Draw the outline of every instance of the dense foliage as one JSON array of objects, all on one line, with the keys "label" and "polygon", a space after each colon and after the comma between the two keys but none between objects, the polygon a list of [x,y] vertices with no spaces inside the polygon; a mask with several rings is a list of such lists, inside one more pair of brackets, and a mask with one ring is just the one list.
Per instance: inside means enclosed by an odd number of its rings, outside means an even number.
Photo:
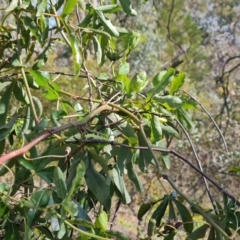
[{"label": "dense foliage", "polygon": [[[186,77],[185,72],[170,67],[158,70],[155,74],[144,72],[144,61],[139,65],[131,63],[137,56],[131,57],[131,53],[138,45],[141,40],[140,34],[130,23],[126,28],[119,24],[119,16],[128,16],[133,22],[137,12],[129,0],[94,2],[81,0],[53,1],[44,0],[35,2],[12,0],[1,15],[0,38],[0,90],[1,94],[0,105],[0,175],[6,178],[0,184],[0,219],[2,228],[1,233],[5,239],[130,239],[124,232],[111,230],[111,221],[115,219],[119,204],[129,204],[132,197],[129,193],[127,183],[132,182],[140,194],[144,189],[141,176],[151,174],[152,168],[164,193],[158,200],[142,203],[137,214],[139,221],[146,218],[146,229],[141,238],[150,239],[157,237],[164,239],[173,239],[181,230],[187,239],[199,239],[205,236],[209,239],[232,239],[239,233],[238,226],[240,215],[237,209],[240,204],[233,195],[219,185],[203,171],[201,162],[188,135],[188,131],[193,128],[192,111],[196,110],[198,103],[191,95],[182,90]],[[203,210],[184,193],[166,172],[171,166],[172,155],[188,165],[203,179],[212,209]],[[182,138],[181,132],[185,133],[192,148],[195,162],[188,159],[171,148],[171,143]],[[192,35],[196,38],[193,46],[189,40],[189,50],[193,55],[201,39],[199,32],[191,16],[181,19],[185,24],[190,23],[193,28]],[[60,46],[64,46],[71,68],[57,62],[54,68],[50,57],[58,52]],[[222,193],[222,201],[215,201],[209,189],[209,181]],[[213,119],[211,119],[225,146],[225,141],[220,130]],[[201,224],[194,219],[196,215],[201,217]],[[204,54],[199,54],[199,59],[205,59]],[[117,200],[117,208],[112,209]],[[162,15],[167,14],[163,8]],[[76,84],[78,92],[73,88]],[[11,178],[9,183],[6,176]]]}]

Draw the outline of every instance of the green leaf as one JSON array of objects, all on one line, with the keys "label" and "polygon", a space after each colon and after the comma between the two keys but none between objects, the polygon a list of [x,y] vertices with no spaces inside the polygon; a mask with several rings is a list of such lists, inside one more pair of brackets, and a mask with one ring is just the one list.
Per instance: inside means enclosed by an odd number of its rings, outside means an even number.
[{"label": "green leaf", "polygon": [[153,138],[153,143],[154,143],[162,139],[162,130],[159,117],[154,115],[153,114],[151,121],[152,132]]},{"label": "green leaf", "polygon": [[85,162],[86,167],[87,167],[85,175],[86,182],[89,188],[96,198],[101,204],[105,204],[104,203],[110,193],[110,187],[107,183],[107,179],[104,178],[104,176],[97,172],[92,165],[91,161],[89,161],[88,158]]},{"label": "green leaf", "polygon": [[140,72],[135,75],[134,76],[131,80],[130,83],[130,92],[135,92],[137,93],[142,91],[146,86],[148,84],[146,72],[144,71],[142,71]]},{"label": "green leaf", "polygon": [[153,99],[157,102],[161,104],[167,108],[170,109],[176,109],[180,107],[181,107],[182,103],[182,101],[179,97],[175,96],[168,95],[166,96],[155,96]]},{"label": "green leaf", "polygon": [[[80,186],[81,186],[85,171],[85,166],[84,168],[83,162],[79,162],[81,163],[73,163],[69,169],[68,171],[69,175],[69,176],[66,183],[68,187],[69,191],[66,199],[70,200],[72,196],[75,192],[79,190]],[[70,175],[72,174],[73,176]]]},{"label": "green leaf", "polygon": [[[151,162],[152,162],[153,158],[152,154],[149,149],[141,149],[139,151],[139,156],[138,163],[139,167],[142,172],[147,172],[148,166]],[[138,131],[138,134],[139,146],[147,147],[148,148],[148,145],[147,145],[145,140],[140,131]]]},{"label": "green leaf", "polygon": [[30,170],[34,170],[34,167],[32,162],[24,159],[23,158],[19,158],[18,161],[19,163],[27,169]]},{"label": "green leaf", "polygon": [[153,82],[156,82],[154,88],[150,89],[150,91],[148,93],[146,101],[148,101],[156,94],[162,93],[160,92],[163,91],[171,81],[175,73],[175,70],[173,68],[169,68],[166,73],[162,76],[162,74],[160,71],[159,75],[156,75],[153,80]]},{"label": "green leaf", "polygon": [[62,199],[64,199],[65,198],[67,194],[67,190],[65,182],[65,178],[63,174],[63,173],[59,167],[55,167],[54,172],[54,176],[53,180],[55,184],[58,197]]},{"label": "green leaf", "polygon": [[130,15],[135,16],[137,15],[137,13],[133,8],[132,10],[132,5],[130,1],[131,0],[119,0],[124,12]]},{"label": "green leaf", "polygon": [[109,236],[114,237],[119,240],[131,240],[131,238],[123,234],[122,232],[110,230],[107,230],[105,233]]},{"label": "green leaf", "polygon": [[157,208],[153,213],[151,217],[151,218],[156,220],[156,226],[159,226],[164,215],[168,205],[169,201],[169,200],[168,196],[165,196],[163,200]]},{"label": "green leaf", "polygon": [[185,73],[181,72],[175,76],[174,77],[171,83],[171,85],[169,91],[170,94],[173,94],[179,90],[184,83],[185,79]]},{"label": "green leaf", "polygon": [[6,122],[8,111],[9,106],[12,92],[14,84],[13,82],[6,90],[2,95],[1,99],[0,100],[0,126],[4,125]]},{"label": "green leaf", "polygon": [[0,91],[1,93],[3,89],[12,83],[11,81],[6,81],[2,82],[4,83],[0,82]]},{"label": "green leaf", "polygon": [[41,232],[43,236],[47,239],[53,239],[53,236],[51,232],[47,227],[43,226],[35,226],[36,229]]},{"label": "green leaf", "polygon": [[14,95],[17,100],[26,104],[29,104],[29,101],[26,91],[25,91],[23,86],[21,82],[20,81],[16,81],[18,82],[14,85],[13,91]]},{"label": "green leaf", "polygon": [[106,160],[98,154],[95,150],[91,148],[92,149],[88,149],[88,153],[90,158],[94,160],[95,162],[99,163],[102,168],[103,169],[105,174],[108,175],[109,175],[108,170],[108,168]]},{"label": "green leaf", "polygon": [[5,223],[5,227],[4,240],[10,240],[21,239],[21,237],[18,225],[17,223],[7,220],[6,225]]},{"label": "green leaf", "polygon": [[45,168],[35,173],[39,176],[39,177],[48,183],[48,184],[53,183],[53,177],[54,179],[53,175],[55,167],[54,166],[50,166],[50,167]]},{"label": "green leaf", "polygon": [[174,202],[182,219],[183,223],[183,226],[186,232],[190,234],[192,232],[193,228],[193,220],[191,215],[187,208],[180,202],[178,200],[174,199]]},{"label": "green leaf", "polygon": [[130,71],[130,64],[126,62],[126,63],[120,65],[118,73],[121,74],[128,75]]},{"label": "green leaf", "polygon": [[78,4],[78,0],[66,0],[66,2],[65,2],[63,10],[61,16],[64,18],[68,15],[73,12],[73,11],[77,5]]},{"label": "green leaf", "polygon": [[78,5],[80,8],[81,9],[84,11],[86,10],[86,5],[84,0],[78,0]]},{"label": "green leaf", "polygon": [[[30,202],[32,206],[37,207],[43,208],[47,206],[49,202],[50,198],[50,194],[48,189],[42,189],[38,190],[31,195]],[[28,217],[27,222],[30,227],[34,225],[35,223],[39,218],[42,213],[42,211],[36,209],[31,208],[28,212]]]},{"label": "green leaf", "polygon": [[9,12],[15,9],[16,7],[17,9],[18,4],[18,0],[12,0],[8,6],[5,10],[7,12]]},{"label": "green leaf", "polygon": [[112,4],[110,5],[106,5],[95,7],[95,10],[100,11],[102,11],[104,13],[113,13],[120,10],[121,9],[118,4]]},{"label": "green leaf", "polygon": [[130,162],[126,163],[127,172],[128,174],[128,178],[134,183],[136,188],[139,192],[143,192],[143,187],[140,179],[139,179],[137,174],[134,168],[132,161],[128,161]]},{"label": "green leaf", "polygon": [[169,221],[173,219],[177,219],[176,216],[172,201],[169,201]]},{"label": "green leaf", "polygon": [[47,78],[43,76],[41,72],[30,69],[28,70],[30,74],[33,78],[34,80],[39,86],[48,88],[49,86],[48,80]]},{"label": "green leaf", "polygon": [[0,141],[1,141],[7,137],[12,131],[15,128],[13,128],[15,123],[17,122],[17,116],[15,116],[11,118],[8,123],[1,126],[0,127]]},{"label": "green leaf", "polygon": [[58,110],[51,113],[53,114],[51,115],[53,120],[56,125],[57,126],[61,126],[60,121],[63,117],[67,115],[68,114],[64,111],[62,110]]},{"label": "green leaf", "polygon": [[140,206],[137,216],[137,217],[140,221],[144,215],[158,202],[160,201],[153,201],[155,202],[144,203]]},{"label": "green leaf", "polygon": [[161,124],[161,126],[163,133],[166,137],[172,136],[178,139],[180,139],[180,137],[178,131],[174,129],[174,128],[169,125],[167,125]]},{"label": "green leaf", "polygon": [[108,226],[108,217],[106,212],[104,211],[103,211],[99,213],[96,219],[95,223],[95,227],[101,229],[102,231],[106,231]]},{"label": "green leaf", "polygon": [[113,169],[113,181],[115,184],[118,190],[119,190],[123,197],[122,202],[123,200],[124,204],[129,204],[131,201],[131,199],[125,185],[123,175],[117,165],[115,165]]},{"label": "green leaf", "polygon": [[205,237],[206,233],[209,228],[209,225],[207,224],[205,224],[203,225],[192,232],[187,238],[187,240],[196,239],[196,240],[199,239],[203,239]]},{"label": "green leaf", "polygon": [[156,74],[152,80],[153,85],[156,86],[158,84],[159,84],[163,77],[167,72],[165,69],[164,71],[160,71],[160,72]]},{"label": "green leaf", "polygon": [[93,43],[96,57],[98,65],[100,65],[102,60],[102,51],[101,46],[96,36],[93,36]]},{"label": "green leaf", "polygon": [[36,16],[39,17],[40,16],[46,11],[47,7],[47,0],[42,0],[40,3],[39,5],[38,3],[37,12]]},{"label": "green leaf", "polygon": [[73,219],[78,213],[78,207],[77,203],[76,203],[72,201],[68,201],[67,199],[63,201],[62,204],[62,205],[66,212],[68,212],[71,216]]},{"label": "green leaf", "polygon": [[113,26],[110,20],[105,18],[105,17],[101,11],[96,11],[97,15],[98,15],[99,19],[101,22],[106,32],[107,32],[112,36],[118,37],[119,35],[118,31],[116,30],[115,26]]},{"label": "green leaf", "polygon": [[80,52],[80,45],[76,37],[71,34],[70,33],[70,38],[71,48],[73,56],[73,60],[75,71],[76,78],[78,76],[79,76],[81,68],[82,62],[82,60]]},{"label": "green leaf", "polygon": [[79,225],[80,225],[79,228],[84,231],[90,231],[90,228],[94,228],[95,225],[92,223],[91,219],[86,212],[81,206],[81,205],[78,204],[78,213],[75,217],[76,224]]}]

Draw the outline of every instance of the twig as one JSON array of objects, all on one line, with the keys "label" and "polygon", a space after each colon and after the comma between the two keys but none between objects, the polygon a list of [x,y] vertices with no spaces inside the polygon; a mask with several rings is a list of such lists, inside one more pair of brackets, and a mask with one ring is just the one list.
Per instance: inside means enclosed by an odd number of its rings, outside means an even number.
[{"label": "twig", "polygon": [[[195,148],[191,139],[188,133],[180,122],[176,119],[175,119],[176,121],[183,131],[189,142],[193,152],[199,168],[203,173],[203,170],[201,162],[196,152]],[[208,183],[205,177],[203,175],[203,178],[206,189],[207,192],[210,200],[214,209],[215,213],[218,214],[218,212],[216,204],[214,202],[212,195],[211,195]]]},{"label": "twig", "polygon": [[218,126],[218,125],[210,114],[207,110],[197,99],[192,96],[186,91],[184,90],[185,93],[193,100],[203,109],[214,124],[214,125],[216,128],[223,142],[226,152],[228,153],[228,151],[227,144],[223,135],[219,127]]}]

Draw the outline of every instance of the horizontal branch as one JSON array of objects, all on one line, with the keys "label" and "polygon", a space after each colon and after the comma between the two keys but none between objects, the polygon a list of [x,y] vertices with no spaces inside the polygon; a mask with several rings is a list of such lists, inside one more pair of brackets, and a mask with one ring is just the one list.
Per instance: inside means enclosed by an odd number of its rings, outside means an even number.
[{"label": "horizontal branch", "polygon": [[1,156],[0,159],[0,164],[12,159],[16,157],[24,154],[30,150],[30,149],[43,140],[47,138],[52,135],[70,128],[75,127],[83,126],[87,124],[94,116],[105,110],[113,110],[113,108],[105,104],[103,105],[102,105],[90,113],[84,118],[80,121],[72,122],[74,123],[69,123],[60,127],[54,128],[50,129],[52,130],[47,130],[39,136],[34,139],[26,145],[23,147],[19,149],[13,151]]}]

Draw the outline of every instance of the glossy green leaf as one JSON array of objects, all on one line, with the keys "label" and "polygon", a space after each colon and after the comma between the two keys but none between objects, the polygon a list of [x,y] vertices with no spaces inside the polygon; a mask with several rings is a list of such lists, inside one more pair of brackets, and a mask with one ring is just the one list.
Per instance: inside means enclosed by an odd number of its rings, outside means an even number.
[{"label": "glossy green leaf", "polygon": [[80,225],[79,228],[85,231],[90,231],[90,228],[94,228],[95,225],[92,223],[91,219],[88,215],[86,211],[81,207],[82,206],[78,204],[78,213],[75,217],[76,224],[79,225]]},{"label": "glossy green leaf", "polygon": [[61,16],[64,18],[68,15],[73,12],[73,11],[77,5],[78,4],[78,0],[66,0],[65,4],[64,5],[63,12],[62,10]]},{"label": "glossy green leaf", "polygon": [[112,13],[117,11],[120,10],[119,5],[117,4],[112,4],[110,5],[104,5],[96,7],[95,6],[95,10],[100,11],[102,11],[104,13]]},{"label": "glossy green leaf", "polygon": [[76,77],[79,76],[81,68],[82,63],[82,59],[80,51],[80,45],[76,37],[72,35],[70,35],[71,51],[72,49],[73,59],[74,67],[75,69],[75,73]]},{"label": "glossy green leaf", "polygon": [[53,112],[52,113],[52,118],[53,122],[57,125],[55,126],[60,126],[61,124],[60,125],[60,120],[65,116],[67,115],[66,112],[65,112],[62,110],[58,110]]},{"label": "glossy green leaf", "polygon": [[166,96],[155,96],[153,99],[157,102],[163,105],[168,108],[173,109],[175,109],[181,107],[182,103],[182,101],[179,97],[175,96],[168,95]]},{"label": "glossy green leaf", "polygon": [[140,221],[144,215],[157,203],[160,201],[153,201],[155,202],[144,203],[141,205],[138,211],[137,217]]},{"label": "glossy green leaf", "polygon": [[102,231],[106,231],[108,226],[108,217],[106,212],[105,211],[101,211],[103,212],[100,212],[96,218],[95,225],[95,227],[101,229]]},{"label": "glossy green leaf", "polygon": [[137,13],[132,7],[131,1],[129,0],[119,0],[124,12],[127,14],[134,16],[138,15],[137,14]]},{"label": "glossy green leaf", "polygon": [[[124,152],[122,148],[119,148],[119,150],[117,156],[117,162],[116,164],[119,171],[122,176],[124,173],[125,165],[126,163],[131,161],[133,155],[131,151],[131,149],[125,149]],[[127,141],[124,141],[123,144],[127,144]]]},{"label": "glossy green leaf", "polygon": [[[43,208],[47,206],[49,202],[50,198],[50,193],[48,189],[42,189],[38,190],[31,195],[30,201],[32,206],[37,207]],[[28,210],[28,217],[27,222],[30,227],[34,225],[35,223],[39,218],[42,213],[42,211],[32,208]]]},{"label": "glossy green leaf", "polygon": [[148,237],[151,237],[153,235],[156,228],[156,220],[151,218],[149,221],[148,225],[147,232]]},{"label": "glossy green leaf", "polygon": [[51,232],[47,227],[43,226],[35,226],[36,229],[41,232],[42,235],[49,239],[53,239],[53,236]]},{"label": "glossy green leaf", "polygon": [[172,201],[169,201],[169,221],[173,219],[177,219],[176,216],[174,208]]},{"label": "glossy green leaf", "polygon": [[[138,165],[141,171],[143,172],[147,172],[148,166],[151,162],[152,162],[153,158],[152,154],[149,149],[140,149],[139,152]],[[146,141],[142,135],[140,131],[138,131],[138,134],[139,146],[146,147],[148,148]]]},{"label": "glossy green leaf", "polygon": [[137,93],[142,91],[146,86],[148,82],[147,80],[147,76],[145,71],[141,71],[143,72],[140,72],[135,75],[134,76],[131,80],[130,83],[130,92],[135,92]]},{"label": "glossy green leaf", "polygon": [[5,227],[4,240],[10,240],[21,239],[21,237],[19,229],[17,223],[7,220],[7,223],[6,221]]},{"label": "glossy green leaf", "polygon": [[102,59],[102,51],[101,46],[96,36],[93,36],[93,43],[95,52],[96,60],[97,58],[97,62],[100,66]]},{"label": "glossy green leaf", "polygon": [[97,172],[92,165],[91,161],[87,161],[87,167],[85,175],[85,177],[87,185],[98,201],[102,204],[104,204],[105,201],[110,193],[110,187],[107,183],[107,179],[104,178],[104,176]]},{"label": "glossy green leaf", "polygon": [[120,65],[118,73],[120,74],[124,74],[125,75],[129,74],[130,70],[130,64],[126,62],[126,63]]},{"label": "glossy green leaf", "polygon": [[209,225],[207,224],[205,224],[203,225],[192,232],[187,238],[187,240],[196,239],[196,240],[199,239],[203,239],[205,237],[206,233],[209,228]]},{"label": "glossy green leaf", "polygon": [[68,194],[66,199],[70,200],[74,193],[78,191],[82,183],[84,177],[85,169],[83,162],[79,162],[81,163],[73,163],[69,169],[68,170],[69,176],[66,182],[66,184],[68,188],[69,189]]},{"label": "glossy green leaf", "polygon": [[190,234],[192,232],[193,228],[193,220],[191,215],[189,211],[182,203],[175,199],[174,198],[174,202],[177,208],[183,222],[183,226],[186,232]]},{"label": "glossy green leaf", "polygon": [[113,181],[117,188],[119,190],[123,197],[122,202],[123,200],[124,204],[129,204],[131,202],[131,198],[127,190],[124,182],[123,173],[121,173],[121,172],[117,165],[115,165],[112,171],[113,173]]},{"label": "glossy green leaf", "polygon": [[34,167],[31,161],[23,159],[24,158],[20,158],[19,157],[18,162],[27,169],[30,170],[34,170]]},{"label": "glossy green leaf", "polygon": [[67,194],[67,190],[65,182],[65,178],[63,173],[59,167],[55,167],[54,172],[54,176],[53,180],[56,187],[57,194],[59,198],[63,199],[65,198]]},{"label": "glossy green leaf", "polygon": [[98,15],[99,19],[101,22],[106,32],[107,32],[112,36],[118,37],[119,35],[118,31],[116,30],[115,25],[114,27],[110,20],[105,18],[104,14],[100,11],[96,11],[97,15]]},{"label": "glossy green leaf", "polygon": [[190,113],[187,110],[180,108],[177,111],[177,116],[179,120],[183,125],[184,127],[189,128],[193,128],[195,125],[193,121],[192,122],[192,117]]},{"label": "glossy green leaf", "polygon": [[11,81],[3,81],[5,82],[0,82],[0,91],[1,93],[3,89],[12,83]]},{"label": "glossy green leaf", "polygon": [[[148,93],[146,101],[148,101],[156,94],[158,94],[162,92],[167,86],[171,81],[175,73],[175,70],[171,68],[169,68],[166,73],[162,76],[162,73],[160,73],[154,77],[153,81],[157,83],[154,87],[155,88],[150,89],[150,91]],[[156,81],[155,79],[156,77]]]},{"label": "glossy green leaf", "polygon": [[152,131],[153,139],[153,143],[154,143],[161,140],[162,138],[162,130],[159,117],[154,115],[153,114],[151,121]]},{"label": "glossy green leaf", "polygon": [[30,70],[28,70],[31,75],[36,83],[40,86],[48,88],[49,86],[48,80],[47,78],[43,76],[41,72],[29,69]]},{"label": "glossy green leaf", "polygon": [[170,94],[174,94],[176,92],[181,88],[184,83],[185,79],[185,73],[181,72],[175,76],[174,77],[171,83],[171,85],[169,91]]},{"label": "glossy green leaf", "polygon": [[72,218],[78,214],[78,207],[77,203],[76,203],[72,201],[64,200],[62,203],[62,205],[66,212],[68,212],[71,216]]},{"label": "glossy green leaf", "polygon": [[18,5],[18,0],[12,0],[8,6],[5,10],[7,12],[9,12],[15,9]]},{"label": "glossy green leaf", "polygon": [[25,91],[23,86],[19,80],[14,86],[13,91],[14,95],[17,100],[26,104],[29,104],[29,101],[26,91]]},{"label": "glossy green leaf", "polygon": [[35,173],[37,174],[37,175],[47,183],[49,183],[47,184],[53,183],[53,173],[55,168],[54,166],[50,166],[50,167],[45,168]]},{"label": "glossy green leaf", "polygon": [[88,153],[90,158],[96,162],[99,163],[99,164],[102,168],[103,169],[105,174],[108,175],[109,175],[108,171],[108,167],[107,164],[106,159],[105,159],[98,154],[93,148],[89,149],[88,148]]},{"label": "glossy green leaf", "polygon": [[163,77],[167,72],[165,69],[164,71],[160,71],[160,72],[156,74],[152,80],[153,85],[155,86],[160,83]]},{"label": "glossy green leaf", "polygon": [[163,124],[161,124],[161,127],[164,135],[167,136],[172,136],[178,139],[180,139],[180,136],[177,130],[175,130],[172,126]]},{"label": "glossy green leaf", "polygon": [[23,240],[27,240],[31,239],[32,233],[33,233],[30,227],[25,223],[24,227],[25,229],[24,233],[24,237]]},{"label": "glossy green leaf", "polygon": [[137,191],[142,192],[143,192],[143,187],[142,183],[137,174],[134,168],[132,161],[128,161],[130,162],[126,163],[127,175],[128,173],[128,178],[134,183],[137,190]]},{"label": "glossy green leaf", "polygon": [[47,7],[47,0],[41,0],[41,1],[38,6],[37,8],[37,12],[36,16],[39,17],[40,16],[46,11]]},{"label": "glossy green leaf", "polygon": [[131,240],[131,238],[122,233],[122,232],[110,230],[108,230],[105,232],[108,236],[113,237],[114,237],[119,240]]},{"label": "glossy green leaf", "polygon": [[17,122],[17,116],[15,116],[11,118],[8,123],[4,124],[5,125],[0,126],[0,141],[1,141],[7,137],[11,132],[14,128],[13,128],[15,123]]},{"label": "glossy green leaf", "polygon": [[4,125],[6,122],[8,111],[9,106],[12,92],[14,84],[10,84],[12,85],[9,85],[5,92],[2,94],[0,95],[2,95],[0,101],[0,126]]},{"label": "glossy green leaf", "polygon": [[156,220],[156,226],[159,226],[164,215],[166,211],[169,201],[168,196],[165,196],[163,200],[157,208],[153,213],[151,217],[151,218]]}]

